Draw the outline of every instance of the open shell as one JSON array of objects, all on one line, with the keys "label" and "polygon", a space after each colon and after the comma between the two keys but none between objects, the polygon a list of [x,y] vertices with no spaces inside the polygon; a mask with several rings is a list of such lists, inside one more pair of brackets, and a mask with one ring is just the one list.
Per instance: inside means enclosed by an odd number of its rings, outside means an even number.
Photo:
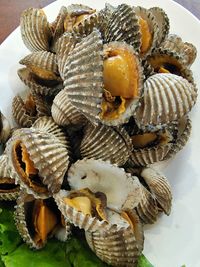
[{"label": "open shell", "polygon": [[12,113],[16,123],[20,126],[23,127],[30,127],[37,118],[41,116],[48,115],[49,113],[49,107],[45,101],[41,96],[34,94],[31,95],[32,101],[33,101],[35,106],[33,109],[33,110],[28,107],[27,106],[25,101],[18,95],[13,98],[12,105]]},{"label": "open shell", "polygon": [[[35,227],[34,223],[35,223],[33,218],[34,206],[34,202],[39,200],[40,199],[36,200],[32,195],[29,195],[25,193],[21,194],[17,201],[17,205],[15,207],[14,217],[17,228],[22,238],[27,244],[30,248],[40,249],[45,246],[46,243],[48,238],[53,236],[53,235],[57,236],[58,232],[64,228],[60,225],[62,224],[56,226],[50,234],[48,235],[46,240],[43,240],[38,242],[35,236],[37,232],[34,228]],[[51,201],[51,205],[49,205],[54,211],[58,220],[59,216],[61,220],[61,215],[54,202],[53,199],[42,200],[45,202]],[[64,235],[66,239],[70,236],[70,228],[67,224],[64,231]]]},{"label": "open shell", "polygon": [[33,93],[38,94],[44,96],[55,96],[63,87],[62,83],[51,84],[51,87],[50,85],[48,86],[42,84],[36,81],[32,76],[30,71],[26,68],[22,68],[17,71],[19,77],[26,86],[28,86]]},{"label": "open shell", "polygon": [[179,76],[171,74],[157,74],[148,78],[144,85],[144,95],[140,102],[140,105],[136,111],[135,115],[136,123],[141,127],[152,125],[159,125],[166,124],[179,119],[189,112],[192,108],[196,101],[197,97],[197,92],[195,86],[187,81],[187,80]]},{"label": "open shell", "polygon": [[149,54],[156,48],[159,36],[159,28],[156,20],[154,16],[151,11],[142,7],[138,6],[139,7],[134,7],[134,12],[135,10],[136,14],[139,18],[141,18],[146,21],[149,27],[152,37],[151,45],[145,53],[141,53],[141,46],[140,49],[140,53],[142,57],[146,56]]},{"label": "open shell", "polygon": [[[59,139],[50,134],[31,128],[32,129],[21,128],[10,141],[7,147],[7,151],[9,158],[10,164],[13,165],[18,175],[16,182],[20,184],[21,189],[25,190],[27,193],[32,194],[37,198],[45,198],[49,197],[51,193],[59,191],[66,171],[68,167],[69,163],[69,158],[67,149],[63,145]],[[24,177],[24,171],[20,168],[20,164],[15,155],[16,153],[15,151],[20,144],[24,145],[30,158],[33,163],[36,170],[38,170],[38,174],[42,184],[42,190],[41,190],[33,183],[27,182]],[[41,187],[39,184],[40,189]]]},{"label": "open shell", "polygon": [[80,153],[83,158],[88,158],[101,159],[105,161],[108,160],[113,164],[117,164],[119,166],[123,166],[129,157],[131,146],[131,142],[130,138],[124,129],[120,128],[112,128],[105,125],[100,124],[96,126],[89,123],[85,128],[85,132],[81,144],[80,149]]},{"label": "open shell", "polygon": [[170,26],[169,19],[167,15],[163,9],[159,7],[153,7],[149,9],[149,10],[154,16],[158,25],[159,29],[159,34],[157,40],[157,46],[160,46],[161,44],[165,39],[169,32]]},{"label": "open shell", "polygon": [[112,14],[108,23],[107,28],[105,31],[105,43],[113,42],[114,41],[118,41],[125,42],[133,46],[136,52],[140,52],[141,38],[141,34],[139,28],[139,23],[138,18],[133,8],[132,7],[125,4],[121,4],[116,8]]},{"label": "open shell", "polygon": [[85,232],[86,239],[89,246],[100,259],[110,265],[115,266],[127,266],[134,267],[137,262],[138,257],[142,251],[143,245],[143,232],[141,223],[137,215],[133,211],[132,214],[135,219],[134,231],[131,229],[116,231],[115,232],[111,231],[103,233],[95,232],[88,232],[90,231]]},{"label": "open shell", "polygon": [[16,200],[19,195],[19,186],[15,185],[15,179],[17,174],[15,172],[12,167],[12,166],[9,165],[8,156],[5,154],[4,154],[0,156],[0,200],[2,200],[11,201]]},{"label": "open shell", "polygon": [[52,35],[47,18],[45,14],[42,10],[42,9],[29,8],[24,11],[21,16],[20,21],[20,27],[22,39],[27,48],[32,51],[42,51],[40,50],[48,51],[49,49],[49,45]]},{"label": "open shell", "polygon": [[103,119],[101,114],[102,110],[102,104],[104,99],[103,94],[103,47],[101,38],[99,33],[96,29],[95,31],[76,45],[76,46],[68,58],[66,65],[66,72],[64,84],[69,99],[74,106],[88,118],[92,121],[97,121],[101,120],[104,124],[111,126],[116,126],[125,123],[133,113],[136,108],[143,89],[143,77],[142,68],[139,60],[135,54],[135,51],[131,47],[124,43],[114,42],[104,46],[105,50],[110,48],[115,49],[119,47],[122,49],[126,49],[130,54],[134,55],[138,72],[138,96],[133,98],[126,102],[125,110],[118,118],[110,119]]},{"label": "open shell", "polygon": [[79,127],[79,125],[85,125],[87,121],[86,117],[75,107],[72,105],[68,98],[67,94],[66,89],[64,89],[59,93],[57,94],[53,101],[52,107],[51,110],[52,116],[54,120],[57,124],[61,126],[74,125],[75,127]]},{"label": "open shell", "polygon": [[91,159],[85,159],[78,161],[70,167],[68,174],[68,179],[70,187],[73,189],[89,188],[93,192],[99,191],[104,193],[107,198],[107,207],[115,210],[120,211],[127,208],[131,209],[135,208],[138,204],[140,200],[140,184],[137,177],[133,177],[129,174],[125,173],[123,169],[119,168],[116,166],[104,161]]}]

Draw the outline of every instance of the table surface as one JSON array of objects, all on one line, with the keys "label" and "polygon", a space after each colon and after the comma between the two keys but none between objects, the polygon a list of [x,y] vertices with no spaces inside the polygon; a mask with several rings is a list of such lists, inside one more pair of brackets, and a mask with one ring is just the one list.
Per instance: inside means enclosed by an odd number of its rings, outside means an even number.
[{"label": "table surface", "polygon": [[[55,1],[53,0],[17,0],[0,0],[0,6],[1,4],[0,13],[0,44],[4,41],[7,36],[19,25],[19,20],[21,12],[25,9],[29,7],[34,7],[41,8]],[[174,0],[189,10],[197,17],[200,19],[200,0]]]}]

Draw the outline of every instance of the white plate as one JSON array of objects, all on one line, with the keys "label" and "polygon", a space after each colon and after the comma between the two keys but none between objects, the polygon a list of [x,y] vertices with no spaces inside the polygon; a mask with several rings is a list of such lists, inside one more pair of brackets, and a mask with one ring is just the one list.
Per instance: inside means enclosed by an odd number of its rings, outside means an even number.
[{"label": "white plate", "polygon": [[[145,244],[144,253],[151,262],[157,267],[180,267],[184,264],[188,267],[200,267],[200,165],[200,137],[200,104],[198,99],[197,103],[191,114],[193,126],[192,136],[186,146],[164,170],[172,186],[173,194],[173,207],[171,215],[168,217],[163,214],[156,224],[145,229]],[[21,92],[25,88],[17,76],[16,72],[19,67],[18,61],[24,56],[29,53],[25,47],[21,39],[19,27],[4,41],[0,47],[0,108],[3,113],[11,119],[11,103],[12,99],[17,92]],[[134,0],[136,1],[126,0],[122,1],[118,0],[107,0],[113,5],[117,5],[123,2],[132,5],[140,5],[148,8],[154,6],[160,6],[166,11],[170,19],[171,27],[169,32],[179,34],[185,41],[192,42],[200,52],[199,35],[200,37],[200,22],[190,13],[182,7],[174,2],[169,0]],[[98,9],[102,8],[106,1],[82,0],[73,1],[69,0],[67,1],[57,1],[45,8],[49,21],[53,21],[61,6],[70,4],[74,2],[78,3],[82,3]],[[194,73],[196,82],[200,87],[200,58],[198,57],[192,68]]]}]

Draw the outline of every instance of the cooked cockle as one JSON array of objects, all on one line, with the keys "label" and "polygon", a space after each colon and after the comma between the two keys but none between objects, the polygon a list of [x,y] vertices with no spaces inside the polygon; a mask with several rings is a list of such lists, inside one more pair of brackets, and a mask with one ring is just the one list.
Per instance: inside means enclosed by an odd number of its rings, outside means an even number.
[{"label": "cooked cockle", "polygon": [[96,232],[92,232],[86,231],[85,234],[87,242],[90,247],[99,258],[103,261],[114,266],[129,266],[133,267],[137,262],[138,257],[141,253],[143,249],[143,245],[144,237],[143,232],[142,225],[137,215],[134,211],[127,211],[126,215],[122,215],[129,221],[130,225],[128,229],[116,231],[108,231],[104,233]]},{"label": "cooked cockle", "polygon": [[152,132],[150,131],[146,131],[144,132],[140,131],[137,133],[131,135],[132,144],[133,150],[132,148],[130,156],[129,161],[135,166],[144,166],[160,161],[164,160],[167,154],[170,150],[172,147],[174,140],[173,132],[169,130],[165,127],[164,129]]},{"label": "cooked cockle", "polygon": [[98,14],[95,9],[93,9],[87,6],[79,4],[73,4],[67,7],[67,15],[64,20],[64,28],[65,32],[73,32],[71,31],[78,33],[82,35],[87,35],[92,32],[93,28],[98,24]]},{"label": "cooked cockle", "polygon": [[128,229],[130,226],[130,222],[128,212],[127,214],[126,209],[117,211],[108,208],[106,200],[106,195],[102,192],[93,192],[87,188],[83,188],[79,190],[75,190],[71,191],[61,190],[53,196],[55,200],[58,207],[65,219],[74,225],[86,231],[94,232],[98,231],[99,232],[104,233],[108,231],[117,231],[123,229]]},{"label": "cooked cockle", "polygon": [[20,186],[23,190],[30,194],[32,194],[37,198],[46,198],[50,196],[53,192],[58,192],[61,187],[66,170],[67,171],[69,163],[69,153],[66,146],[63,145],[60,140],[53,135],[33,128],[21,128],[14,136],[9,142],[6,148],[6,152],[9,158],[10,164],[12,164],[18,175],[16,181]]},{"label": "cooked cockle", "polygon": [[139,177],[141,184],[141,189],[142,195],[141,200],[136,209],[139,216],[144,223],[151,224],[155,222],[158,218],[159,212],[163,212],[168,215],[170,214],[172,203],[172,193],[170,185],[166,177],[161,173],[154,169],[150,167],[146,167],[142,168],[127,168],[127,172],[129,172],[133,175],[135,175]]},{"label": "cooked cockle", "polygon": [[0,156],[0,200],[12,201],[17,199],[16,198],[19,196],[19,191],[20,191],[19,187],[20,186],[15,184],[15,179],[17,174],[15,172],[12,167],[11,165],[10,167],[8,160],[8,156],[5,154],[4,154]]},{"label": "cooked cockle", "polygon": [[197,91],[196,87],[185,79],[179,76],[173,74],[161,73],[152,76],[148,78],[144,84],[144,96],[140,99],[140,103],[134,115],[134,117],[139,128],[143,128],[152,126],[157,127],[173,122],[178,120],[188,113],[192,108],[196,102],[197,96]]},{"label": "cooked cockle", "polygon": [[38,51],[40,52],[35,52],[25,57],[24,59],[20,60],[20,64],[22,64],[26,66],[26,68],[20,69],[18,70],[18,74],[20,78],[31,90],[37,94],[40,94],[45,96],[49,95],[53,95],[57,93],[59,90],[63,89],[62,80],[60,76],[58,71],[58,67],[56,61],[56,55],[50,52],[44,51]]},{"label": "cooked cockle", "polygon": [[130,155],[131,148],[132,146],[130,137],[124,129],[120,127],[116,128],[100,124],[96,125],[89,123],[84,127],[84,133],[80,147],[80,154],[82,158],[91,158],[105,160],[103,161],[109,160],[112,164],[116,164],[120,166],[124,165],[128,159]]},{"label": "cooked cockle", "polygon": [[22,127],[30,127],[37,118],[42,116],[49,115],[50,113],[50,107],[42,96],[38,95],[31,93],[33,94],[28,94],[26,100],[22,100],[24,99],[20,97],[22,96],[17,95],[13,98],[12,105],[12,114],[17,124]]},{"label": "cooked cockle", "polygon": [[69,168],[68,175],[68,180],[69,184],[72,189],[77,190],[84,188],[89,188],[93,192],[102,192],[106,195],[107,199],[107,207],[113,209],[119,211],[126,209],[132,209],[136,207],[140,200],[140,184],[137,177],[131,175],[126,173],[123,169],[109,163],[101,160],[88,159],[84,159],[78,161]]},{"label": "cooked cockle", "polygon": [[149,73],[146,72],[147,77],[150,76],[150,75],[152,71],[156,73],[169,73],[181,76],[186,79],[190,82],[193,83],[194,81],[192,72],[187,66],[185,62],[185,59],[183,55],[172,50],[172,51],[168,49],[158,48],[157,50],[147,57],[147,63],[143,63],[145,64],[149,64]]},{"label": "cooked cockle", "polygon": [[10,124],[6,117],[3,115],[1,111],[0,112],[0,142],[1,144],[5,144],[8,139],[9,138],[11,133],[11,129]]},{"label": "cooked cockle", "polygon": [[21,36],[24,43],[29,50],[34,52],[35,51],[49,51],[50,47],[50,43],[52,36],[52,34],[50,26],[47,20],[47,18],[43,10],[42,9],[28,8],[22,14],[20,18],[20,24]]},{"label": "cooked cockle", "polygon": [[69,224],[66,224],[62,217],[62,216],[55,203],[53,198],[43,199],[36,199],[31,195],[26,194],[22,193],[17,201],[17,204],[15,208],[14,218],[16,223],[17,228],[23,240],[32,248],[40,249],[45,246],[48,238],[55,236],[64,228],[65,240],[67,240],[71,232]]},{"label": "cooked cockle", "polygon": [[176,54],[180,55],[186,66],[191,66],[192,64],[195,60],[197,55],[197,51],[196,47],[192,44],[187,42],[184,42],[181,37],[175,34],[170,34],[162,44],[162,49],[166,49],[176,53]]},{"label": "cooked cockle", "polygon": [[[79,43],[76,46],[69,56],[66,63],[66,71],[64,83],[67,95],[73,105],[92,121],[100,120],[105,124],[115,126],[123,123],[128,120],[128,119],[134,111],[141,95],[142,94],[143,80],[142,68],[138,57],[131,46],[120,42],[115,42],[107,44],[103,46],[100,34],[96,29],[89,36],[85,38]],[[78,74],[77,76],[77,71],[79,68]]]}]

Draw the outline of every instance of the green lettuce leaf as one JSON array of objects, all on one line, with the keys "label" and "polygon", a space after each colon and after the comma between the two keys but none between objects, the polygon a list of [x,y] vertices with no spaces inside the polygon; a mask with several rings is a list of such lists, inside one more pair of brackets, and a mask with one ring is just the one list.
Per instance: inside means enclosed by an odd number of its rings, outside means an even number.
[{"label": "green lettuce leaf", "polygon": [[16,250],[17,246],[21,243],[21,238],[17,231],[16,227],[14,223],[13,214],[13,208],[4,203],[0,203],[0,255],[2,254],[6,254],[12,252],[15,248]]},{"label": "green lettuce leaf", "polygon": [[[91,251],[83,237],[83,235],[73,236],[71,239],[64,243],[54,239],[48,240],[47,245],[43,249],[38,251],[30,249],[27,245],[23,243],[18,233],[14,223],[13,216],[13,209],[10,205],[0,201],[0,267],[25,267],[23,266],[33,267],[37,266],[38,267],[108,267],[108,264],[104,263]],[[143,255],[139,259],[137,267],[153,267]]]},{"label": "green lettuce leaf", "polygon": [[143,255],[139,257],[138,263],[137,267],[155,267],[146,259],[147,258]]}]

